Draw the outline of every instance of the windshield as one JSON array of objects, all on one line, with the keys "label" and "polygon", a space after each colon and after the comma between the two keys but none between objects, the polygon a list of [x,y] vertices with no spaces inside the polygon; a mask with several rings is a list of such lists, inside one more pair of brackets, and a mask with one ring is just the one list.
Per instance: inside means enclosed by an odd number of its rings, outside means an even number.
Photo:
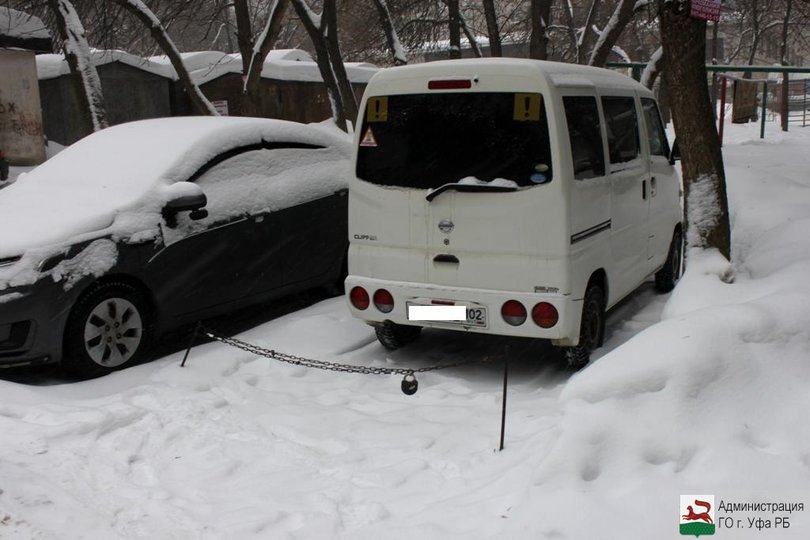
[{"label": "windshield", "polygon": [[360,134],[356,174],[361,179],[382,185],[424,189],[435,189],[445,184],[471,178],[486,182],[501,179],[513,182],[518,186],[529,186],[551,182],[552,168],[544,103],[541,94],[511,93],[469,93],[452,93],[380,96],[370,98]]}]

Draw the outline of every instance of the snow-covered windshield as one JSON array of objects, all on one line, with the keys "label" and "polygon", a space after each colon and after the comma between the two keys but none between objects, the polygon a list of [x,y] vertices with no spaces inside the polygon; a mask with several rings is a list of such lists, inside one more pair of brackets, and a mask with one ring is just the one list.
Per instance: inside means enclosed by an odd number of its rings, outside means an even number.
[{"label": "snow-covered windshield", "polygon": [[540,93],[438,93],[370,97],[360,133],[356,173],[359,178],[381,185],[431,189],[469,177],[474,177],[485,182],[500,179],[511,181],[521,187],[547,183],[551,180],[553,172],[544,102]]}]

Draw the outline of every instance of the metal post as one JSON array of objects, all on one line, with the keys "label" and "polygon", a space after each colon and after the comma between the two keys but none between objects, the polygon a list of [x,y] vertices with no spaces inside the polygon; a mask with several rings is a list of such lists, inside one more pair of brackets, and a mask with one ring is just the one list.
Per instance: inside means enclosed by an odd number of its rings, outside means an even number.
[{"label": "metal post", "polygon": [[499,451],[504,450],[505,428],[506,412],[507,392],[508,370],[508,349],[504,359],[504,372],[503,383],[502,406],[500,441]]},{"label": "metal post", "polygon": [[198,333],[201,328],[201,323],[197,322],[196,324],[187,348],[185,354],[181,363],[181,367],[184,367],[187,359],[191,350],[195,344]]},{"label": "metal post", "polygon": [[723,140],[724,127],[725,107],[726,100],[727,82],[727,78],[723,76],[721,83],[721,103],[719,121],[719,127],[718,131],[719,133],[720,145],[722,148]]},{"label": "metal post", "polygon": [[763,91],[761,107],[761,123],[760,138],[764,140],[765,134],[766,107],[767,105],[768,87],[767,80],[763,80]]},{"label": "metal post", "polygon": [[782,111],[781,123],[782,131],[788,132],[789,128],[789,116],[790,112],[789,101],[789,77],[788,72],[784,72],[783,76],[781,94],[781,113]]}]

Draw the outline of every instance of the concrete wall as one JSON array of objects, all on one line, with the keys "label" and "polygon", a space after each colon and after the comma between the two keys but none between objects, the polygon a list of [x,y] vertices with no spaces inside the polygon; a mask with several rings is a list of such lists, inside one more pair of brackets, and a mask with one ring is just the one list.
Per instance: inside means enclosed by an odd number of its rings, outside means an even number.
[{"label": "concrete wall", "polygon": [[0,49],[0,133],[0,147],[13,165],[27,166],[42,163],[45,159],[42,116],[35,58],[35,53],[28,51]]}]

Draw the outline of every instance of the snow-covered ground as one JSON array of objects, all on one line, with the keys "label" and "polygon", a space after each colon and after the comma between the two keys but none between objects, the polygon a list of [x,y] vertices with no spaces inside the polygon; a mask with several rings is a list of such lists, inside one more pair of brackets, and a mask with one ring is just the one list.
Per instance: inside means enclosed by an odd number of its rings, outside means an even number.
[{"label": "snow-covered ground", "polygon": [[[497,452],[504,365],[500,362],[420,374],[420,390],[410,398],[399,391],[400,378],[309,370],[258,357],[214,342],[195,347],[185,368],[180,368],[181,352],[94,381],[60,384],[0,383],[0,538],[23,539],[293,539],[679,539],[680,494],[713,494],[719,504],[804,503],[804,510],[717,511],[717,538],[810,538],[810,368],[810,128],[783,134],[771,123],[766,140],[758,140],[759,125],[729,126],[724,151],[732,211],[734,252],[731,266],[712,252],[690,251],[686,275],[671,295],[656,295],[649,283],[611,313],[606,345],[583,372],[570,373],[544,345],[523,341],[429,330],[408,349],[389,354],[376,342],[371,329],[349,317],[342,298],[330,299],[243,332],[241,339],[289,353],[350,364],[412,368],[478,358],[510,348],[505,450]],[[719,279],[734,274],[733,284]]]}]

